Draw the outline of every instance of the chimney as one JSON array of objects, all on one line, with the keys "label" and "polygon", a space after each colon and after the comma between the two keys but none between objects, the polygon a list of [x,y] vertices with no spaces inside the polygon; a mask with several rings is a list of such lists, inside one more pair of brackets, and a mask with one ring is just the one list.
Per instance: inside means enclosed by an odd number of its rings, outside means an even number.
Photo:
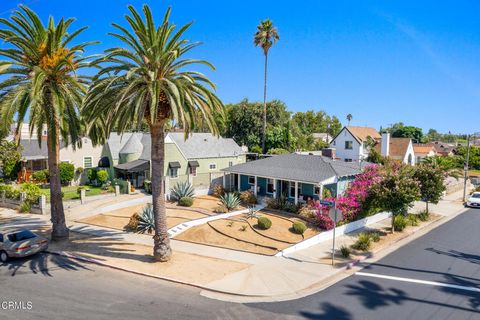
[{"label": "chimney", "polygon": [[327,157],[333,159],[337,158],[336,157],[336,149],[334,148],[325,148],[321,150],[321,152],[322,156]]},{"label": "chimney", "polygon": [[387,157],[389,156],[390,146],[390,133],[382,133],[381,146],[381,155]]}]

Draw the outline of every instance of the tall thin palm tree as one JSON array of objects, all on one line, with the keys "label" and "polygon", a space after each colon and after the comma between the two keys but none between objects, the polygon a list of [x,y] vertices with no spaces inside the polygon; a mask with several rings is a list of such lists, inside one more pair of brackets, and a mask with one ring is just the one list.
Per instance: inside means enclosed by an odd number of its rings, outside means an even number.
[{"label": "tall thin palm tree", "polygon": [[[19,10],[14,11],[10,19],[0,19],[0,23],[5,27],[0,30],[0,37],[8,46],[0,49],[0,54],[5,60],[0,61],[0,116],[1,125],[6,129],[15,121],[17,123],[16,136],[18,137],[23,122],[30,122],[30,135],[35,131],[40,138],[43,126],[47,126],[48,167],[50,179],[52,235],[53,240],[68,238],[69,232],[65,220],[59,171],[59,158],[60,136],[65,144],[71,143],[74,148],[81,145],[80,133],[81,127],[79,116],[79,107],[87,90],[88,78],[78,75],[78,70],[88,66],[87,57],[82,56],[85,46],[93,42],[69,45],[86,27],[70,32],[68,30],[74,19],[60,19],[56,25],[52,16],[45,27],[37,14],[27,7],[21,5]],[[42,139],[37,139],[40,145]]]},{"label": "tall thin palm tree", "polygon": [[350,125],[350,123],[353,117],[352,114],[347,114],[346,118],[348,122],[348,125]]},{"label": "tall thin palm tree", "polygon": [[155,223],[154,246],[154,258],[158,261],[169,261],[171,254],[171,249],[167,231],[165,200],[164,169],[165,152],[164,148],[165,130],[166,125],[171,119],[182,125],[186,135],[198,126],[197,120],[200,113],[203,117],[204,123],[215,134],[219,134],[215,119],[215,115],[223,115],[223,104],[213,92],[215,85],[204,75],[195,71],[187,71],[192,65],[201,64],[214,69],[213,65],[204,60],[188,59],[183,56],[199,44],[183,38],[184,33],[191,25],[191,22],[176,30],[175,26],[169,22],[170,7],[166,12],[163,20],[159,26],[155,26],[150,7],[143,5],[143,18],[132,6],[128,7],[130,14],[125,17],[131,30],[116,24],[112,24],[119,32],[110,34],[123,42],[124,47],[117,47],[106,50],[105,56],[97,61],[103,67],[96,76],[86,98],[82,113],[89,125],[88,130],[96,143],[106,139],[113,125],[118,131],[123,132],[131,128],[133,123],[141,123],[143,119],[148,123],[151,139],[152,198]]},{"label": "tall thin palm tree", "polygon": [[259,25],[257,26],[257,30],[254,35],[254,45],[262,48],[264,55],[265,59],[264,64],[264,100],[263,117],[262,140],[262,151],[265,155],[266,151],[265,141],[266,137],[266,127],[267,117],[266,119],[267,111],[266,105],[267,85],[267,76],[268,54],[270,49],[280,38],[276,27],[274,27],[273,23],[270,19],[266,19],[261,21]]}]

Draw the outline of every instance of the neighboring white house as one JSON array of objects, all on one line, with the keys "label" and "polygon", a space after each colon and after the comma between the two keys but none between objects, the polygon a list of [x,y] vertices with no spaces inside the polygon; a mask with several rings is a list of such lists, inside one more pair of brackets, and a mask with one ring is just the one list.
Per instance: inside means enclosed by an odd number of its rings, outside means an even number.
[{"label": "neighboring white house", "polygon": [[435,146],[424,144],[413,144],[416,161],[416,163],[420,163],[424,159],[427,157],[431,157],[437,155],[437,153],[434,147]]},{"label": "neighboring white house", "polygon": [[380,142],[375,145],[375,150],[383,156],[391,158],[391,159],[400,161],[406,164],[415,165],[416,162],[414,149],[412,141],[410,138],[396,138],[390,137],[390,133],[382,133]]},{"label": "neighboring white house", "polygon": [[333,139],[329,145],[336,150],[336,158],[340,159],[347,162],[358,161],[362,161],[367,158],[370,150],[368,144],[369,137],[375,141],[379,141],[381,137],[379,133],[374,128],[353,126],[345,126]]}]

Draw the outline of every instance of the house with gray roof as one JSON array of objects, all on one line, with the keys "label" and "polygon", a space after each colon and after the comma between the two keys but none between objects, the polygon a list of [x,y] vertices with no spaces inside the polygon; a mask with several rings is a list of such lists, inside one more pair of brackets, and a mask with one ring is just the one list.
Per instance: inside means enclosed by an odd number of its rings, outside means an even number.
[{"label": "house with gray roof", "polygon": [[[216,137],[210,133],[193,133],[187,136],[182,132],[169,132],[165,138],[165,164],[164,171],[166,178],[166,189],[168,194],[171,187],[181,181],[189,181],[195,188],[197,193],[207,193],[214,183],[222,183],[224,174],[219,170],[245,162],[245,154],[241,147],[232,139]],[[134,187],[143,187],[144,181],[150,179],[151,166],[150,162],[151,156],[151,142],[149,133],[126,133],[122,135],[112,132],[105,146],[99,166],[109,168],[113,176],[129,180]]]},{"label": "house with gray roof", "polygon": [[221,171],[234,176],[225,187],[229,189],[240,191],[251,190],[257,196],[278,197],[282,195],[288,198],[295,203],[316,199],[321,199],[325,187],[335,196],[344,192],[350,182],[354,180],[356,175],[360,173],[368,163],[355,163],[336,160],[319,155],[291,153],[293,154],[278,155],[263,159],[244,163],[225,168]]}]

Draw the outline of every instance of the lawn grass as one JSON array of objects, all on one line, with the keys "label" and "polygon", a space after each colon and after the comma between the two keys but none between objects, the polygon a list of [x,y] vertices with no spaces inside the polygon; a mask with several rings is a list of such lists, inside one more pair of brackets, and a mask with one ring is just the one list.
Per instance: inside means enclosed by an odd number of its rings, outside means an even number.
[{"label": "lawn grass", "polygon": [[[80,199],[80,195],[77,192],[78,186],[64,186],[66,187],[62,187],[63,197],[64,200],[69,200]],[[91,186],[85,186],[86,190],[86,196],[92,196],[97,195],[108,192],[107,190],[103,190],[101,187]],[[41,189],[41,193],[46,196],[47,200],[51,199],[50,198],[50,189],[48,188],[46,189]]]}]

